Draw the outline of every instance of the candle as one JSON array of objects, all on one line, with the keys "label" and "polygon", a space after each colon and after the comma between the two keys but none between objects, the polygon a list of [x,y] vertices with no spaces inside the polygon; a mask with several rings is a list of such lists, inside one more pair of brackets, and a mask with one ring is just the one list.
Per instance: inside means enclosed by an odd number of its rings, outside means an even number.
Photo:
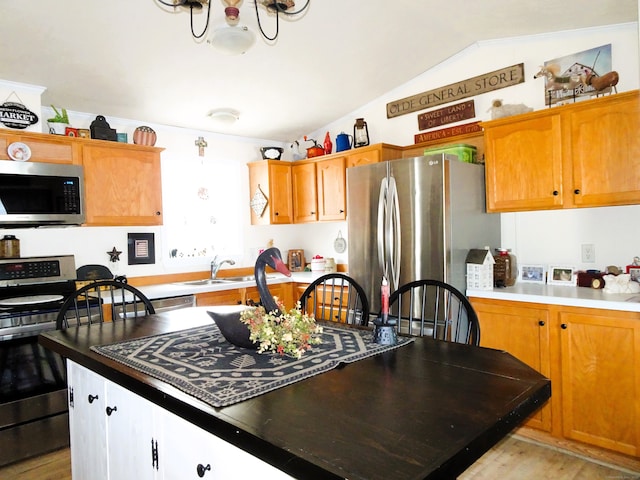
[{"label": "candle", "polygon": [[388,319],[389,307],[389,286],[385,276],[383,276],[381,288],[381,308],[382,320],[383,324],[387,324]]}]

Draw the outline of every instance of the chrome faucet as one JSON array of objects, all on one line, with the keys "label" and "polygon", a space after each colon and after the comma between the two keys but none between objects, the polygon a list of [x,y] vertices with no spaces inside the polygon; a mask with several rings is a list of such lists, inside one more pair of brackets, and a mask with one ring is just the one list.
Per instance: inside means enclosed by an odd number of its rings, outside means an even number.
[{"label": "chrome faucet", "polygon": [[218,260],[218,256],[216,255],[212,261],[211,264],[211,279],[215,279],[219,270],[223,264],[227,263],[231,265],[235,265],[235,261],[231,259],[227,259],[219,261]]}]

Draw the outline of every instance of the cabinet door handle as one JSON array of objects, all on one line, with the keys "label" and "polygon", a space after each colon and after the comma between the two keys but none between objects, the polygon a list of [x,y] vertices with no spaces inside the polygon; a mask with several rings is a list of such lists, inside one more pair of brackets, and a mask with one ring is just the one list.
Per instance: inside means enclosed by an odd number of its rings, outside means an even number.
[{"label": "cabinet door handle", "polygon": [[275,212],[275,216],[278,216],[280,214],[277,212]]},{"label": "cabinet door handle", "polygon": [[554,196],[558,196],[559,194],[560,193],[556,190],[554,190],[553,193]]},{"label": "cabinet door handle", "polygon": [[339,211],[340,214],[344,213],[344,211],[345,210],[341,209]]},{"label": "cabinet door handle", "polygon": [[208,463],[206,467],[201,464],[198,464],[197,467],[197,473],[200,478],[204,477],[206,471],[210,471],[211,469],[210,463],[209,465]]},{"label": "cabinet door handle", "polygon": [[106,412],[107,416],[111,416],[112,413],[116,411],[117,411],[117,406],[113,406],[115,407],[106,407]]},{"label": "cabinet door handle", "polygon": [[543,326],[545,325],[545,321],[541,320],[538,322],[539,326]]},{"label": "cabinet door handle", "polygon": [[155,214],[156,216],[160,216],[161,214],[161,212],[160,211],[156,211]]},{"label": "cabinet door handle", "polygon": [[312,211],[310,213],[311,215],[315,215],[316,212]]},{"label": "cabinet door handle", "polygon": [[577,195],[581,193],[579,189],[575,189],[574,191],[574,195],[575,194]]},{"label": "cabinet door handle", "polygon": [[563,329],[567,329],[568,327],[568,325],[563,323],[562,325],[561,323],[561,328]]},{"label": "cabinet door handle", "polygon": [[99,399],[99,397],[100,396],[96,395],[95,396],[90,394],[88,396],[88,401],[91,405],[93,402],[93,401]]}]

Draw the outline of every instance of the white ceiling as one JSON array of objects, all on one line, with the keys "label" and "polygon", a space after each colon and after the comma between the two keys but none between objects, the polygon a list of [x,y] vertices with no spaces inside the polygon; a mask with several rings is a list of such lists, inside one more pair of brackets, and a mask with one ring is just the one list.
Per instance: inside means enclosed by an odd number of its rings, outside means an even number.
[{"label": "white ceiling", "polygon": [[[204,40],[196,41],[191,36],[188,10],[162,7],[154,0],[38,0],[29,2],[3,0],[0,9],[0,79],[44,86],[43,105],[55,104],[69,110],[175,126],[287,142],[343,116],[427,70],[477,41],[638,21],[638,0],[312,0],[304,16],[296,21],[280,21],[280,35],[274,46],[260,39],[244,56],[226,56],[215,51]],[[218,126],[206,115],[211,109],[229,107],[240,111],[240,120],[231,126]],[[240,2],[240,21],[257,33],[254,0]],[[224,23],[224,6],[221,0],[212,0],[211,26]],[[260,7],[261,20],[267,33],[272,33],[276,22]],[[197,33],[204,26],[205,12],[193,19]],[[297,0],[297,8],[306,0]]]}]

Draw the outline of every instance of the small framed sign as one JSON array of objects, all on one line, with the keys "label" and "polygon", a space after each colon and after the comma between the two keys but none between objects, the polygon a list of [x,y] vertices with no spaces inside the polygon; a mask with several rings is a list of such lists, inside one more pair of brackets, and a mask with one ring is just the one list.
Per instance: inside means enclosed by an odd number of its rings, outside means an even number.
[{"label": "small framed sign", "polygon": [[550,265],[548,269],[548,278],[547,283],[551,285],[576,286],[576,280],[577,279],[574,267],[568,266],[562,266]]},{"label": "small framed sign", "polygon": [[546,281],[546,269],[544,265],[530,264],[521,264],[519,271],[519,277],[518,281],[525,283],[533,283],[544,284]]},{"label": "small framed sign", "polygon": [[291,272],[299,272],[304,270],[305,266],[304,250],[298,249],[294,250],[288,250],[288,267]]},{"label": "small framed sign", "polygon": [[154,233],[128,233],[128,265],[141,264],[155,264],[155,250]]}]

